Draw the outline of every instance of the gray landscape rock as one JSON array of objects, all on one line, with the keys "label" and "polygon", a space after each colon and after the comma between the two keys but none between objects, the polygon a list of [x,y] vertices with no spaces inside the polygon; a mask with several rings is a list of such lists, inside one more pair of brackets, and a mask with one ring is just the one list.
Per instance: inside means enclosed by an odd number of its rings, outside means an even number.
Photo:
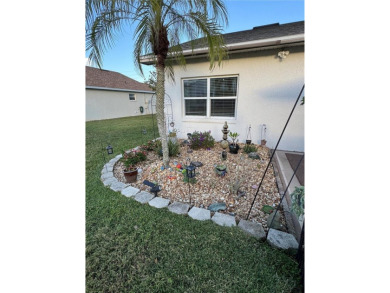
[{"label": "gray landscape rock", "polygon": [[268,233],[267,242],[273,247],[286,250],[297,250],[299,245],[294,236],[285,232],[279,231],[274,229],[270,229]]},{"label": "gray landscape rock", "polygon": [[252,152],[248,154],[248,158],[255,159],[259,159],[260,161],[260,157],[258,153],[256,152]]},{"label": "gray landscape rock", "polygon": [[[285,230],[281,222],[281,216],[280,211],[277,211],[275,210],[268,216],[267,221],[267,226],[270,228],[279,230],[283,231]],[[272,219],[273,219],[272,225],[271,224]],[[273,220],[274,215],[275,215],[275,218]],[[275,214],[276,213],[276,216]]]},{"label": "gray landscape rock", "polygon": [[128,185],[118,181],[113,183],[110,186],[111,189],[115,191],[121,191],[128,186]]},{"label": "gray landscape rock", "polygon": [[153,194],[143,191],[134,196],[133,198],[137,201],[143,204],[147,203],[155,197]]},{"label": "gray landscape rock", "polygon": [[193,207],[188,213],[189,216],[194,219],[202,221],[206,220],[210,220],[211,216],[211,214],[210,210],[202,209],[204,208]]},{"label": "gray landscape rock", "polygon": [[208,208],[208,210],[215,212],[216,212],[220,210],[225,210],[226,208],[226,204],[224,203],[215,203],[211,204]]},{"label": "gray landscape rock", "polygon": [[216,212],[212,218],[211,220],[215,222],[217,224],[221,226],[236,226],[236,224],[235,217],[228,215]]},{"label": "gray landscape rock", "polygon": [[178,202],[175,202],[168,206],[168,209],[172,212],[178,214],[186,215],[190,206],[188,205],[190,204],[186,204]]},{"label": "gray landscape rock", "polygon": [[248,234],[258,239],[265,239],[266,235],[266,234],[261,224],[244,220],[240,220],[238,227]]},{"label": "gray landscape rock", "polygon": [[105,174],[104,172],[101,176],[101,180],[103,181],[112,177],[114,177],[114,176],[113,172],[106,172]]},{"label": "gray landscape rock", "polygon": [[109,172],[113,172],[113,168],[114,164],[107,163],[106,166],[105,164],[101,172],[103,174]]},{"label": "gray landscape rock", "polygon": [[127,197],[130,197],[136,195],[140,190],[137,188],[130,186],[127,187],[121,191],[121,194]]},{"label": "gray landscape rock", "polygon": [[115,183],[119,181],[115,178],[113,177],[111,177],[109,178],[104,180],[103,182],[104,186],[110,186]]},{"label": "gray landscape rock", "polygon": [[119,159],[115,158],[114,158],[112,159],[107,163],[114,165]]},{"label": "gray landscape rock", "polygon": [[194,161],[196,162],[191,162],[190,164],[198,168],[199,167],[203,166],[203,163],[202,163],[198,161]]},{"label": "gray landscape rock", "polygon": [[170,201],[169,199],[165,199],[160,197],[156,197],[149,201],[149,205],[154,207],[157,208],[164,208],[168,206]]}]

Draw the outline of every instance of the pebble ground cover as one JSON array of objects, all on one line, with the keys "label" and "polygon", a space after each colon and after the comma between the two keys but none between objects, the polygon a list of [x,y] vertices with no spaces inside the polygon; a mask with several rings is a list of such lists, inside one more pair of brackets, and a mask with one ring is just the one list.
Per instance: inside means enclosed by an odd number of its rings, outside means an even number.
[{"label": "pebble ground cover", "polygon": [[[101,170],[104,164],[101,145],[111,144],[114,148],[114,155],[106,157],[107,161],[119,153],[123,149],[140,145],[153,138],[152,116],[145,116],[87,122],[86,127],[86,285],[86,292],[299,292],[299,277],[298,266],[294,258],[284,252],[273,249],[267,244],[245,234],[238,228],[221,227],[209,221],[203,222],[192,220],[191,218],[174,214],[165,209],[156,209],[147,205],[141,205],[135,201],[105,187],[100,180]],[[146,127],[147,135],[141,134]]]}]

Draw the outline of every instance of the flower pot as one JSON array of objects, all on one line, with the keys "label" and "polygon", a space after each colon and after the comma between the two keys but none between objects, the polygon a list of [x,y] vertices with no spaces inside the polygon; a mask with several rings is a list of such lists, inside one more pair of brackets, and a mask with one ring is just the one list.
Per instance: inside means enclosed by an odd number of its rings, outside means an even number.
[{"label": "flower pot", "polygon": [[246,144],[249,145],[251,144],[251,140],[246,140]]},{"label": "flower pot", "polygon": [[132,183],[136,182],[137,178],[138,170],[136,169],[132,169],[127,171],[125,169],[124,174],[127,184],[128,183]]},{"label": "flower pot", "polygon": [[229,147],[229,152],[233,154],[237,154],[239,149],[239,145],[237,143],[235,146],[232,144],[230,144]]},{"label": "flower pot", "polygon": [[226,166],[222,165],[224,166],[219,166],[215,167],[215,171],[217,174],[218,175],[222,177],[225,176],[226,172]]}]

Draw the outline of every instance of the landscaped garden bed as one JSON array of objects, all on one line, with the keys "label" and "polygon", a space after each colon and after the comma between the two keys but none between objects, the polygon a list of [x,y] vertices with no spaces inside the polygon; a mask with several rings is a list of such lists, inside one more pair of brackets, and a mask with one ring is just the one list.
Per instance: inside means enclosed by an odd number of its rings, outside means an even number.
[{"label": "landscaped garden bed", "polygon": [[[139,169],[137,181],[130,184],[138,189],[150,192],[150,187],[142,183],[146,180],[158,184],[162,190],[157,193],[159,197],[170,199],[171,202],[181,202],[188,203],[192,206],[203,208],[208,208],[211,204],[222,203],[226,204],[226,209],[218,212],[234,215],[237,219],[246,219],[254,197],[269,160],[269,150],[266,146],[252,145],[261,159],[251,159],[243,150],[246,144],[239,144],[240,148],[237,154],[232,154],[228,152],[226,161],[221,159],[222,148],[220,143],[215,143],[214,147],[194,149],[188,154],[189,147],[178,139],[177,148],[178,155],[170,157],[170,168],[163,168],[162,157],[154,150],[146,151],[145,147],[141,150],[147,154],[147,160],[137,163]],[[276,207],[280,200],[273,169],[269,167],[261,188],[252,209],[249,220],[261,223],[264,229],[268,231],[267,220],[269,214],[261,210],[265,206]],[[191,163],[201,162],[202,166],[195,168],[195,182],[191,183],[185,182],[185,167]],[[127,183],[123,173],[124,165],[123,161],[118,161],[114,167],[114,176],[121,182]],[[214,168],[219,165],[226,165],[226,174],[219,176]]]}]

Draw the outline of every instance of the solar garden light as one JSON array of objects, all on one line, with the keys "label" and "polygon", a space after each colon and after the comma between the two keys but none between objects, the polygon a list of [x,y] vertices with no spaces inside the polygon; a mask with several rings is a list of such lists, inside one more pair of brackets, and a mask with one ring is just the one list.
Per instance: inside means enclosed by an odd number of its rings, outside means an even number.
[{"label": "solar garden light", "polygon": [[187,165],[185,169],[186,169],[186,175],[188,180],[189,192],[190,203],[191,205],[191,201],[190,184],[190,179],[195,178],[196,174],[195,171],[196,167],[192,165]]},{"label": "solar garden light", "polygon": [[109,144],[106,148],[107,152],[108,155],[113,154],[113,147],[110,145]]},{"label": "solar garden light", "polygon": [[[105,148],[104,149],[103,144],[101,144],[102,148],[103,162],[105,164],[106,164],[106,159],[104,150],[106,150],[108,155],[113,154],[113,147],[110,145],[109,145]],[[106,172],[107,170],[107,165],[105,165],[106,168]]]},{"label": "solar garden light", "polygon": [[224,149],[221,154],[221,158],[222,160],[226,160],[227,158],[227,153]]}]

